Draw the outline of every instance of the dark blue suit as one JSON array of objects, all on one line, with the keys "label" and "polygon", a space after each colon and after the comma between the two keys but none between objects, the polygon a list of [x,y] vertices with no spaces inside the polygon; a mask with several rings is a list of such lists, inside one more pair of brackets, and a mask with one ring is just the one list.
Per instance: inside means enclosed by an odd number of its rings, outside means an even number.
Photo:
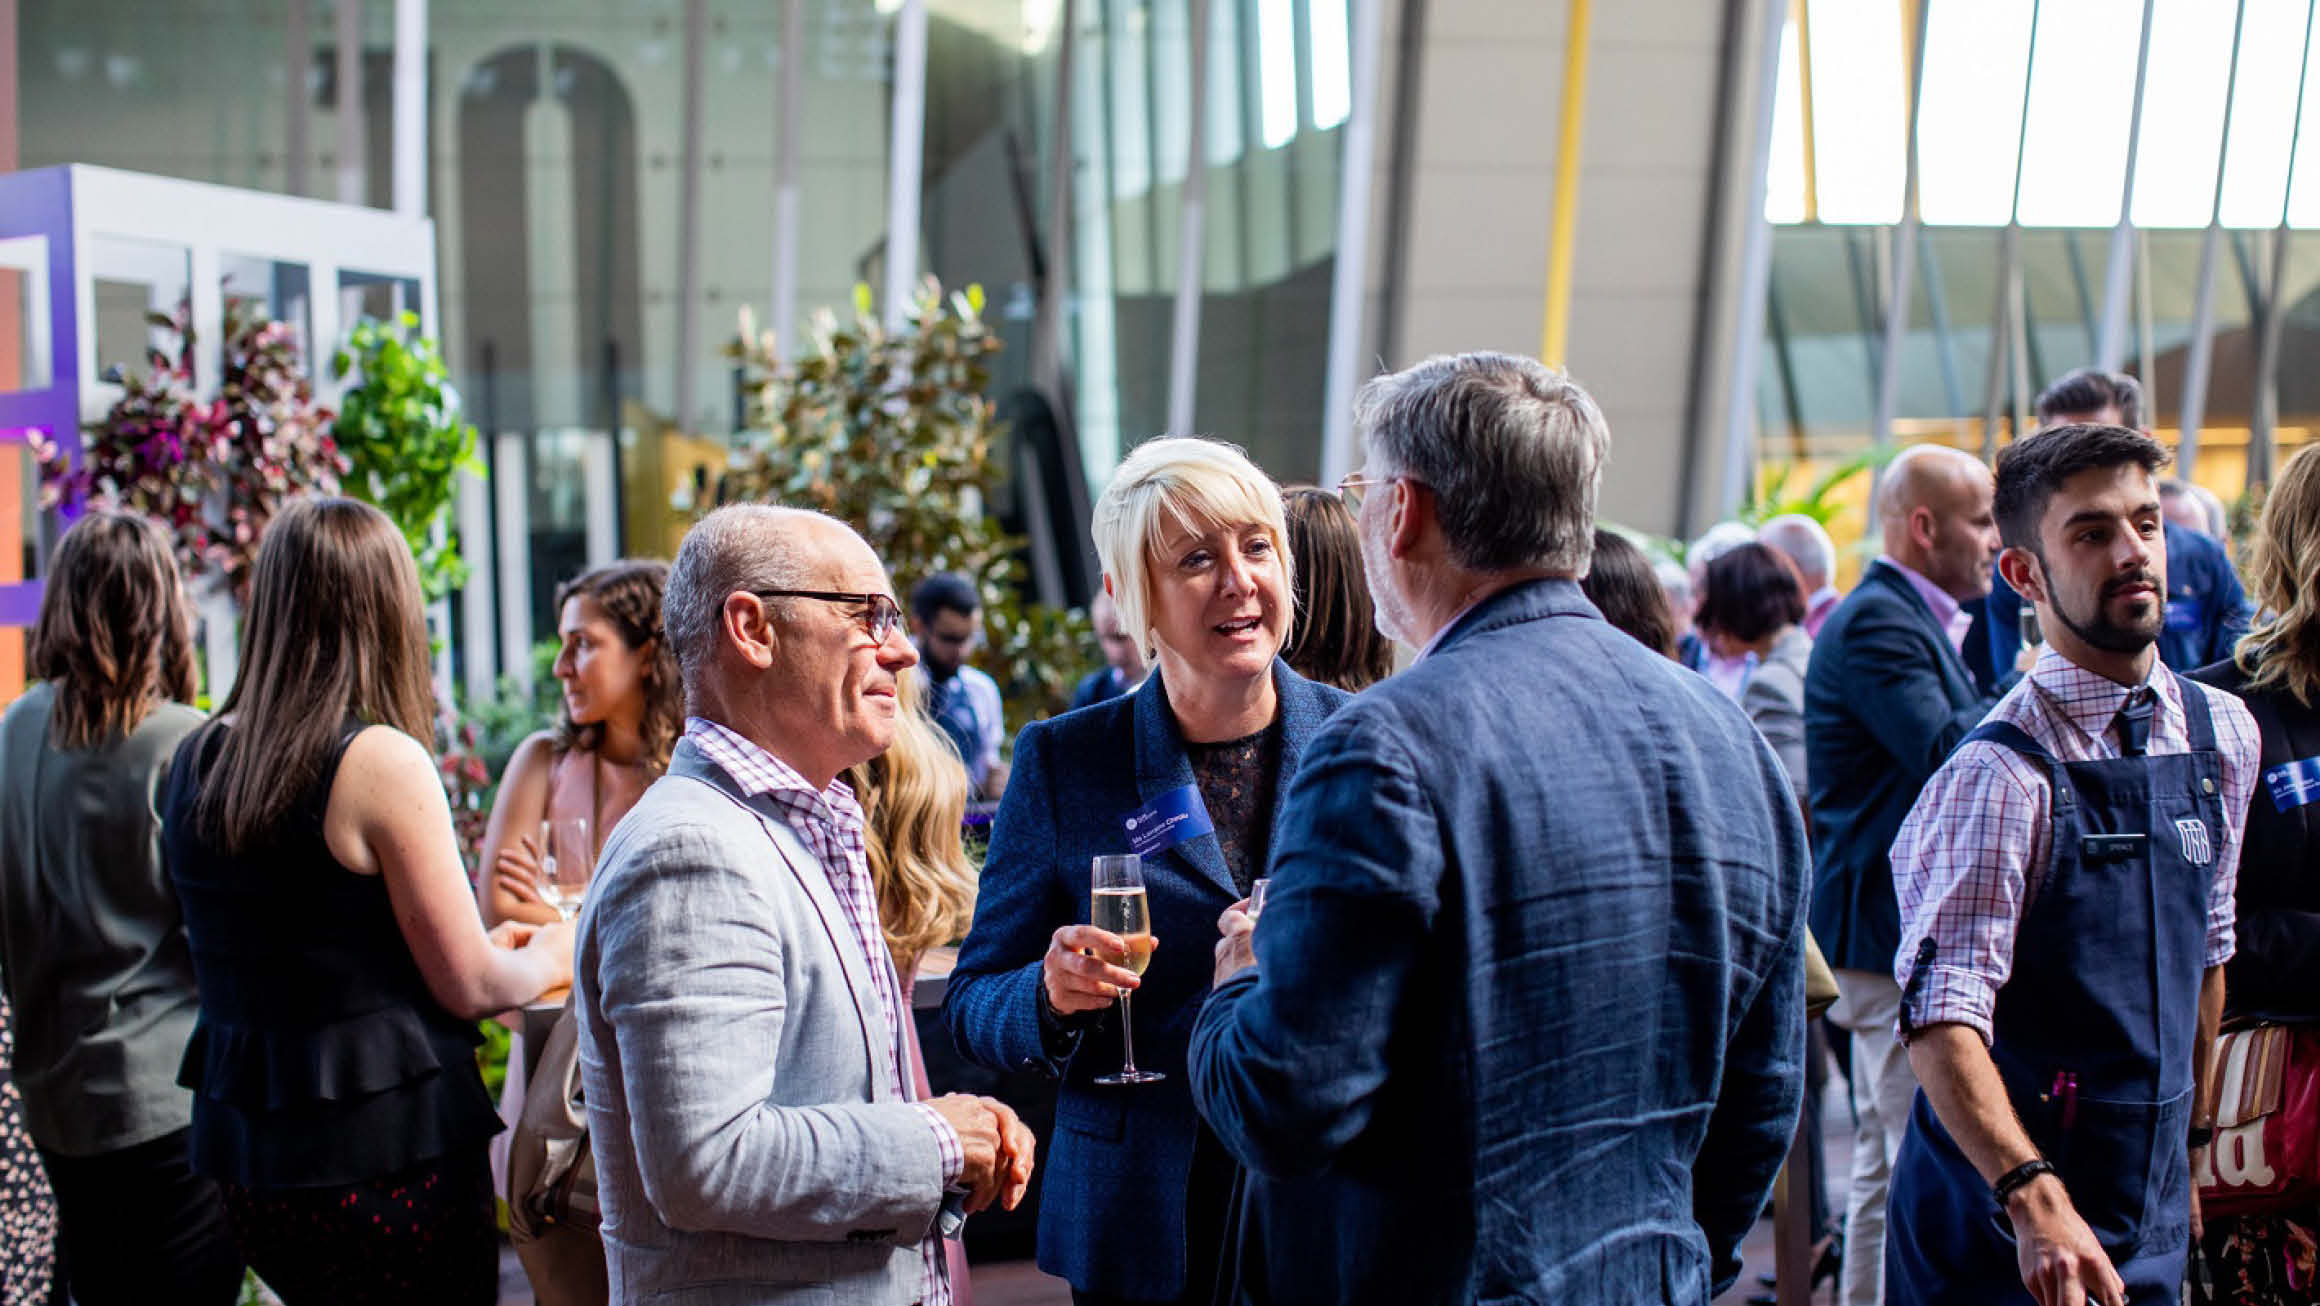
[{"label": "dark blue suit", "polygon": [[1874,563],[1821,629],[1808,666],[1804,706],[1815,864],[1811,928],[1831,967],[1890,975],[1899,938],[1899,916],[1889,857],[1891,843],[1925,783],[1997,700],[1984,692],[1922,598],[1898,570]]},{"label": "dark blue suit", "polygon": [[[1185,1052],[1194,1017],[1209,989],[1218,916],[1239,897],[1213,833],[1144,860],[1143,870],[1158,948],[1133,1003],[1137,1065],[1169,1075],[1163,1083],[1128,1087],[1093,1087],[1089,1079],[1119,1069],[1123,1053],[1116,1016],[1109,1014],[1076,1037],[1077,1049],[1057,1057],[1044,1040],[1037,1006],[1042,958],[1057,927],[1089,921],[1091,858],[1130,850],[1123,819],[1158,797],[1195,780],[1157,671],[1136,693],[1030,726],[1021,731],[982,877],[975,920],[949,984],[944,1011],[961,1053],[982,1064],[1062,1075],[1055,1137],[1044,1141],[1038,1265],[1082,1290],[1148,1300],[1170,1300],[1185,1288],[1185,1205],[1198,1124],[1189,1089]],[[1273,670],[1282,721],[1281,779],[1285,783],[1325,718],[1350,696],[1298,676],[1276,658]],[[1278,842],[1288,807],[1276,800],[1271,824]]]},{"label": "dark blue suit", "polygon": [[[2158,642],[2159,658],[2171,668],[2185,674],[2231,657],[2239,638],[2248,632],[2254,611],[2222,545],[2212,537],[2169,523],[2165,525],[2168,603],[2165,624]],[[2019,613],[2024,607],[2022,598],[1999,575],[1989,597],[1988,643],[1994,665],[2011,668],[2020,646]]]},{"label": "dark blue suit", "polygon": [[1288,790],[1266,912],[1254,938],[1259,965],[1218,987],[1201,1013],[1191,1052],[1201,1114],[1249,1170],[1238,1263],[1240,1299],[1256,1303],[1697,1302],[1729,1283],[1796,1126],[1803,1091],[1805,836],[1782,766],[1739,709],[1705,681],[1612,629],[1570,580],[1541,580],[1499,592],[1460,618],[1431,655],[1352,701],[1315,738]]},{"label": "dark blue suit", "polygon": [[1111,666],[1107,665],[1088,674],[1079,681],[1069,705],[1069,710],[1076,710],[1110,700],[1128,692],[1129,687],[1122,683],[1124,678]]}]

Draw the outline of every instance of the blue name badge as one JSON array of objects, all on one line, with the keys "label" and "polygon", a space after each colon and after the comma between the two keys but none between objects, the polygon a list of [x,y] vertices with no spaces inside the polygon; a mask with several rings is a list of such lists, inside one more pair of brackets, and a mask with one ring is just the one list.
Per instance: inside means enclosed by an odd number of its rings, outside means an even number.
[{"label": "blue name badge", "polygon": [[1124,822],[1131,850],[1139,856],[1150,857],[1186,841],[1211,833],[1214,829],[1197,786],[1187,785],[1162,795],[1151,803],[1126,817]]},{"label": "blue name badge", "polygon": [[2165,629],[2177,632],[2197,631],[2203,628],[2205,621],[2203,600],[2195,596],[2181,596],[2170,600],[2165,609]]},{"label": "blue name badge", "polygon": [[2264,772],[2264,780],[2276,809],[2284,813],[2309,803],[2320,801],[2320,757],[2312,757],[2274,767]]}]

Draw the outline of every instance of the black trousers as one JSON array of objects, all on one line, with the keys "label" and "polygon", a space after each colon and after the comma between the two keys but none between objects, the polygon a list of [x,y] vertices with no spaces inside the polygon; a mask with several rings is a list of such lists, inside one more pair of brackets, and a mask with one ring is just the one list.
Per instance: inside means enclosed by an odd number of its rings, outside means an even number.
[{"label": "black trousers", "polygon": [[221,1192],[215,1183],[192,1172],[188,1163],[189,1129],[148,1142],[92,1156],[73,1157],[40,1150],[58,1208],[62,1273],[78,1306],[171,1302],[194,1306],[231,1306],[238,1298],[245,1264],[233,1238]]}]

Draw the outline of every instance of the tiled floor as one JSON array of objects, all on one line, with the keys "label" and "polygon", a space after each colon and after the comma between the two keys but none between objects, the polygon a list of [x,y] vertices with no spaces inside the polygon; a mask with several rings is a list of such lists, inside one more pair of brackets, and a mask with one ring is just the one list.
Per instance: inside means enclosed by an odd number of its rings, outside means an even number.
[{"label": "tiled floor", "polygon": [[[1063,1282],[1043,1274],[1029,1260],[976,1265],[972,1272],[972,1306],[1069,1306],[1071,1292]],[[1836,1080],[1823,1113],[1827,1171],[1831,1178],[1832,1199],[1841,1209],[1843,1177],[1848,1173],[1851,1145],[1851,1125],[1841,1080]],[[1770,1272],[1773,1262],[1772,1228],[1768,1219],[1758,1225],[1742,1248],[1748,1265],[1736,1287],[1716,1299],[1716,1306],[1739,1306],[1750,1296],[1764,1291],[1756,1276]],[[500,1306],[528,1306],[532,1299],[516,1259],[511,1251],[503,1253]],[[1824,1288],[1821,1300],[1831,1300],[1829,1292]]]}]

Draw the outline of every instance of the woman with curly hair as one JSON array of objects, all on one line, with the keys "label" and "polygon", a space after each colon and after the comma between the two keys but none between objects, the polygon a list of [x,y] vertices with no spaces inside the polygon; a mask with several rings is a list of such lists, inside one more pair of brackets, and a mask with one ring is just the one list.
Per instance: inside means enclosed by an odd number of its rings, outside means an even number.
[{"label": "woman with curly hair", "polygon": [[[661,603],[668,565],[658,560],[622,560],[587,572],[561,586],[555,596],[561,646],[552,671],[564,687],[558,727],[536,733],[517,748],[503,774],[482,848],[483,906],[487,924],[512,919],[541,924],[560,919],[545,872],[549,854],[591,865],[609,833],[665,768],[683,725],[683,698],[673,655],[661,635]],[[543,827],[555,833],[555,848],[542,847]],[[577,899],[563,909],[577,913]]]},{"label": "woman with curly hair", "polygon": [[[2320,1020],[2320,849],[2310,788],[2294,782],[2320,753],[2320,447],[2306,447],[2286,462],[2264,505],[2247,564],[2248,595],[2270,616],[2238,642],[2233,658],[2192,673],[2192,678],[2239,696],[2259,727],[2261,768],[2267,779],[2249,806],[2235,894],[2237,950],[2226,972],[2225,1023],[2255,1019],[2304,1023]],[[2213,1287],[2199,1300],[2249,1306],[2312,1302],[2320,1257],[2320,1204],[2305,1203],[2294,1209],[2206,1220],[2202,1247]]]}]

